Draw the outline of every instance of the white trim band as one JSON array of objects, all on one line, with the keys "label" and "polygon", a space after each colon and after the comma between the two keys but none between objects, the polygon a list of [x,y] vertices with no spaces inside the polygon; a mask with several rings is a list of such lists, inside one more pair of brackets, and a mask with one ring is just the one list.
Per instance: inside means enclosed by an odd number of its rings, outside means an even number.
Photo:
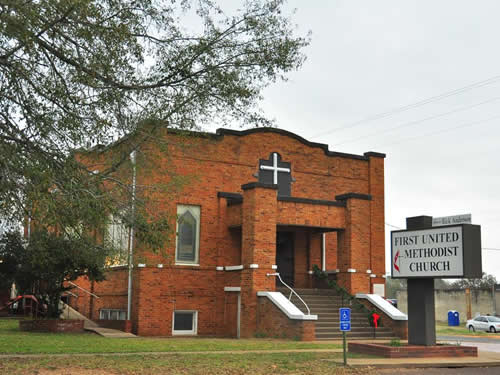
[{"label": "white trim band", "polygon": [[228,287],[224,287],[224,291],[227,292],[241,292],[241,287],[234,287],[226,286]]},{"label": "white trim band", "polygon": [[278,266],[277,265],[273,265],[270,267],[274,270],[277,270]]},{"label": "white trim band", "polygon": [[403,313],[382,297],[376,294],[361,294],[359,293],[354,296],[359,299],[366,299],[386,314],[393,320],[408,320],[407,315]]},{"label": "white trim band", "polygon": [[225,266],[225,270],[228,271],[232,271],[243,270],[243,265],[235,265],[233,266]]},{"label": "white trim band", "polygon": [[306,315],[301,311],[290,301],[282,293],[278,292],[272,292],[260,291],[256,293],[258,297],[266,297],[280,309],[289,319],[300,320],[318,320],[318,315]]},{"label": "white trim band", "polygon": [[377,277],[376,274],[371,274],[370,277],[373,278]]},{"label": "white trim band", "polygon": [[371,274],[373,272],[371,271],[373,270],[370,269],[366,270],[367,275],[368,274]]},{"label": "white trim band", "polygon": [[216,266],[216,271],[224,271],[224,267],[222,266]]},{"label": "white trim band", "polygon": [[157,268],[163,268],[163,264],[157,264]]},{"label": "white trim band", "polygon": [[140,263],[139,262],[138,267],[142,268],[146,267],[146,264],[142,263]]},{"label": "white trim band", "polygon": [[259,265],[257,264],[250,264],[249,267],[251,269],[255,269],[259,268]]},{"label": "white trim band", "polygon": [[350,268],[348,268],[347,271],[349,273],[356,273],[356,269]]}]

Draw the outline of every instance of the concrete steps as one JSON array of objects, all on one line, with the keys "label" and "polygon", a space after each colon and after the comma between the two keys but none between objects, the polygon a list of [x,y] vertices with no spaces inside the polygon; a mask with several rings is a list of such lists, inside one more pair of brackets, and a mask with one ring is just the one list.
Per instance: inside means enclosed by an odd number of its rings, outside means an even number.
[{"label": "concrete steps", "polygon": [[[316,323],[316,340],[337,340],[342,339],[342,332],[339,330],[340,322],[339,308],[343,307],[350,307],[344,298],[344,304],[341,296],[336,295],[333,290],[325,289],[294,289],[306,303],[310,310],[311,314],[318,315],[318,320]],[[353,310],[351,312],[351,331],[346,333],[347,338],[352,339],[381,339],[388,340],[397,338],[393,333],[391,329],[386,327],[380,327],[375,330],[370,324],[366,313]],[[302,302],[294,295],[291,300],[302,312],[307,313],[306,309]],[[286,289],[277,289],[288,297],[291,293]]]},{"label": "concrete steps", "polygon": [[71,307],[63,303],[62,310],[60,317],[62,319],[73,319],[84,320],[84,330],[92,332],[99,334],[101,336],[111,338],[132,338],[137,336],[133,334],[114,329],[100,327],[99,325]]}]

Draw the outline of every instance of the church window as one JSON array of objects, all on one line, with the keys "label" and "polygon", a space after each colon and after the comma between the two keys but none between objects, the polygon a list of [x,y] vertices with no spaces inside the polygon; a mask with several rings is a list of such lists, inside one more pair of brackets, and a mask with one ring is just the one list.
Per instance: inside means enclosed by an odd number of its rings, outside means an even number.
[{"label": "church window", "polygon": [[188,311],[176,310],[173,314],[173,331],[172,331],[174,335],[197,335],[197,311]]},{"label": "church window", "polygon": [[200,215],[200,207],[191,205],[178,205],[177,210],[177,226],[176,249],[176,264],[198,264],[199,252]]},{"label": "church window", "polygon": [[107,245],[111,247],[113,251],[107,262],[111,266],[127,265],[128,261],[129,229],[122,221],[120,217],[111,215],[110,215],[105,238]]}]

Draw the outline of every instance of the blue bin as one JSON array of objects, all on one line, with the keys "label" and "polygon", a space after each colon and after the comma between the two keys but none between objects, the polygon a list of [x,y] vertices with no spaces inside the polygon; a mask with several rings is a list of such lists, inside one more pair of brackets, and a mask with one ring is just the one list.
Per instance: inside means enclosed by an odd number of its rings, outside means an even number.
[{"label": "blue bin", "polygon": [[454,310],[450,310],[449,312],[448,310],[448,325],[451,326],[459,326],[459,314],[458,312]]}]

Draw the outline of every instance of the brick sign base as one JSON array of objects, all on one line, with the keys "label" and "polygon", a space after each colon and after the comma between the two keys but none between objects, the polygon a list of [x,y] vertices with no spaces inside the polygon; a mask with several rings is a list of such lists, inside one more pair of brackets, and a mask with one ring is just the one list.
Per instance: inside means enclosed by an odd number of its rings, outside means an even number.
[{"label": "brick sign base", "polygon": [[356,353],[372,355],[390,358],[407,358],[416,357],[420,358],[437,357],[477,357],[477,347],[465,346],[441,345],[429,346],[403,345],[399,347],[381,344],[348,343],[348,351],[352,353]]},{"label": "brick sign base", "polygon": [[21,331],[53,332],[68,332],[75,333],[84,331],[84,320],[62,320],[41,319],[37,320],[19,320],[19,327]]}]

